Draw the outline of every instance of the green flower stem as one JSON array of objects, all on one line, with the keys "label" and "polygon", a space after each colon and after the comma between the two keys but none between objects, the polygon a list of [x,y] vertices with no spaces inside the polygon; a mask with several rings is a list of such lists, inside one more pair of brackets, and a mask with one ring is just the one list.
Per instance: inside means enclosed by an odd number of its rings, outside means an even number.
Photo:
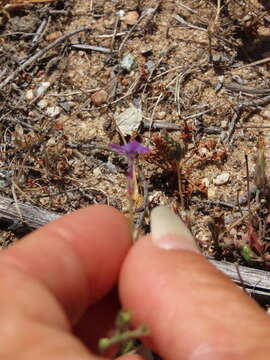
[{"label": "green flower stem", "polygon": [[141,325],[141,326],[134,330],[128,330],[124,332],[120,333],[116,333],[113,337],[109,338],[101,338],[99,341],[99,348],[101,352],[103,352],[108,349],[111,345],[127,341],[131,339],[138,338],[149,334],[149,331],[147,327],[143,325]]}]

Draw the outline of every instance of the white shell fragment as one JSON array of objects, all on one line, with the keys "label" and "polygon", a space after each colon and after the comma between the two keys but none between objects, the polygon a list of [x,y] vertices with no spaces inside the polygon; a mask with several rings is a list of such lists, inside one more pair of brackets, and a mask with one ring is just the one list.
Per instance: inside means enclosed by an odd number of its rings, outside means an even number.
[{"label": "white shell fragment", "polygon": [[130,107],[120,114],[116,119],[116,123],[118,127],[119,130],[123,136],[132,135],[133,132],[137,131],[141,123],[142,119],[142,113],[141,109],[136,108],[135,106],[131,104]]},{"label": "white shell fragment", "polygon": [[214,179],[213,178],[213,183],[216,185],[223,185],[227,183],[229,181],[230,175],[229,173],[223,173],[219,175]]}]

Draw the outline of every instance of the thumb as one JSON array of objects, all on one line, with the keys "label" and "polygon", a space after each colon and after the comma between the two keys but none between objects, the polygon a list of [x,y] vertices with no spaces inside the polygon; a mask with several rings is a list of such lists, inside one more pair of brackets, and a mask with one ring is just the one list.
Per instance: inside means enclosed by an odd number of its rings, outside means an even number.
[{"label": "thumb", "polygon": [[120,280],[120,297],[125,309],[132,311],[135,325],[142,324],[148,325],[150,329],[150,336],[146,341],[148,345],[162,357],[167,360],[183,359],[202,360],[265,359],[270,347],[269,339],[270,333],[270,321],[268,317],[260,307],[237,287],[224,275],[201,256],[189,231],[177,216],[172,213],[168,208],[158,207],[151,214],[151,236],[139,240],[128,254],[122,268]]}]

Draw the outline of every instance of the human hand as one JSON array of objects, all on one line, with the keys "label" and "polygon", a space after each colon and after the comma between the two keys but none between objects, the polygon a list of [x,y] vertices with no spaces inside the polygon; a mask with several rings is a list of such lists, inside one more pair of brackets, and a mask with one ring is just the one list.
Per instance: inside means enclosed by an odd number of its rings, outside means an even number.
[{"label": "human hand", "polygon": [[[116,300],[115,294],[109,293],[117,281],[118,276],[124,257],[126,258],[121,271],[120,292],[121,299],[126,309],[132,310],[136,324],[147,324],[152,332],[146,342],[166,360],[190,359],[194,360],[229,359],[267,359],[269,348],[268,342],[270,323],[267,316],[260,308],[200,255],[192,250],[196,249],[190,235],[169,212],[169,218],[155,211],[152,220],[152,238],[156,238],[167,229],[182,236],[173,239],[180,250],[161,250],[146,238],[139,240],[127,255],[130,243],[128,227],[124,218],[113,209],[101,206],[94,206],[67,216],[31,234],[18,244],[0,254],[0,309],[1,359],[22,359],[57,360],[82,359],[91,360],[98,359],[72,334],[71,329],[75,326],[77,335],[94,350],[97,338],[104,335],[111,329],[119,305]],[[135,355],[126,355],[125,360],[142,359]]]},{"label": "human hand", "polygon": [[132,248],[126,258],[122,267],[120,279],[120,298],[125,309],[132,309],[135,326],[142,323],[149,325],[150,330],[150,336],[142,340],[165,360],[265,360],[270,358],[270,318],[259,306],[223,274],[213,266],[199,253],[192,237],[185,225],[167,208],[158,207],[151,213],[151,235],[139,240]]},{"label": "human hand", "polygon": [[[119,306],[115,292],[111,292],[117,281],[122,262],[130,246],[129,228],[124,216],[112,208],[105,206],[93,206],[64,217],[32,233],[8,249],[0,253],[0,359],[11,360],[17,359],[26,360],[91,360],[100,359],[88,350],[87,345],[94,350],[98,339],[112,329]],[[126,360],[136,360],[141,358],[135,355],[129,355],[122,358]],[[78,336],[73,335],[74,331]]]}]

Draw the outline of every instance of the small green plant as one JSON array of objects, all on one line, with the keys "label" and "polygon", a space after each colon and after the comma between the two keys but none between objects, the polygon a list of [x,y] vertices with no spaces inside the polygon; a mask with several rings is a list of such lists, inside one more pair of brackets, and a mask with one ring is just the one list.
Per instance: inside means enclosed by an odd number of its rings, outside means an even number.
[{"label": "small green plant", "polygon": [[144,325],[142,325],[137,328],[133,330],[130,329],[131,313],[130,312],[120,311],[117,317],[115,325],[116,327],[116,332],[112,337],[108,338],[101,338],[99,341],[99,348],[102,353],[108,349],[111,345],[118,344],[119,346],[116,356],[117,357],[128,353],[136,348],[136,339],[149,334],[148,328]]}]

